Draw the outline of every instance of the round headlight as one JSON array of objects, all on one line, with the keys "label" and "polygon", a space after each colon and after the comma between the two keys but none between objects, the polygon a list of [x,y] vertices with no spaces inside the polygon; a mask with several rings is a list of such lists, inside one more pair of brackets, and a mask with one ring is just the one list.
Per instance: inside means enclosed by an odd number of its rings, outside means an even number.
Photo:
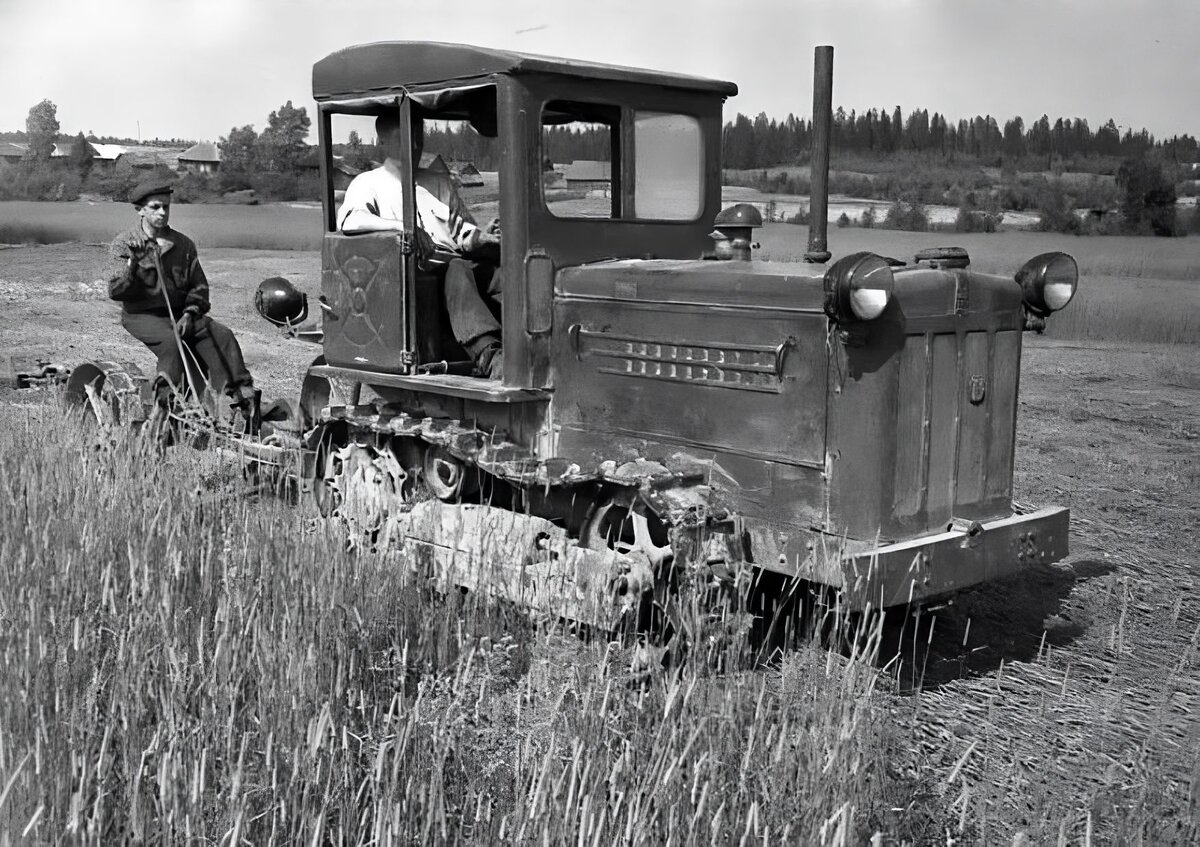
[{"label": "round headlight", "polygon": [[1060,252],[1051,252],[1036,256],[1024,265],[1017,273],[1016,280],[1022,288],[1024,302],[1029,311],[1041,318],[1065,307],[1073,297],[1078,284],[1078,265],[1071,255]]},{"label": "round headlight", "polygon": [[844,257],[830,267],[825,276],[825,311],[832,318],[839,321],[872,320],[880,316],[886,308],[893,294],[894,278],[891,267],[886,259],[870,252],[861,252]]}]

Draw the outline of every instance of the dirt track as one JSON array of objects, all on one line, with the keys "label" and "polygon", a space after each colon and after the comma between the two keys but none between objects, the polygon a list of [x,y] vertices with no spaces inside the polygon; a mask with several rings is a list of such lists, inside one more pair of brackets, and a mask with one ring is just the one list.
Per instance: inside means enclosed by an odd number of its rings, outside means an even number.
[{"label": "dirt track", "polygon": [[[895,698],[895,713],[911,730],[931,774],[921,775],[951,800],[963,786],[1003,820],[1019,820],[1025,807],[1076,809],[1073,798],[1096,795],[1097,787],[1118,807],[1154,803],[1178,815],[1180,842],[1195,834],[1187,799],[1196,775],[1200,740],[1200,586],[1197,579],[1200,525],[1200,349],[1183,346],[1080,345],[1029,336],[1023,363],[1016,474],[1016,496],[1024,503],[1069,505],[1073,513],[1072,555],[1067,562],[1010,582],[966,592],[950,607],[924,616],[918,627],[937,617],[927,656],[925,632],[912,639],[913,621],[895,622],[892,633],[904,660],[897,681],[904,690],[921,683],[921,694]],[[0,356],[44,354],[65,365],[96,357],[132,361],[152,373],[153,357],[119,328],[117,308],[94,283],[102,276],[104,253],[97,246],[59,245],[0,250]],[[234,328],[266,396],[293,395],[317,347],[281,338],[252,312],[252,292],[262,278],[281,273],[315,297],[319,289],[319,255],[221,249],[201,254],[213,291],[213,314]]]}]

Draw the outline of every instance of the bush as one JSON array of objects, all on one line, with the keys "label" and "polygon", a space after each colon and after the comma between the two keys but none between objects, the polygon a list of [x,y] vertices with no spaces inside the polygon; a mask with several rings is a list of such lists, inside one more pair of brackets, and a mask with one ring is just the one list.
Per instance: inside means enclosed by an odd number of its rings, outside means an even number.
[{"label": "bush", "polygon": [[89,193],[107,197],[115,201],[124,201],[132,188],[138,180],[140,174],[131,168],[121,168],[93,167],[84,183],[85,190]]},{"label": "bush", "polygon": [[261,199],[280,201],[311,200],[320,200],[320,185],[319,176],[314,172],[280,173],[273,172],[264,172],[250,175],[249,180],[250,186]]},{"label": "bush", "polygon": [[874,205],[869,205],[860,218],[860,226],[867,228],[872,228],[876,226],[877,222],[877,217]]},{"label": "bush", "polygon": [[220,196],[215,179],[206,174],[187,173],[174,183],[174,200],[178,203],[200,203],[217,202]]},{"label": "bush", "polygon": [[844,228],[850,226],[851,220],[846,212],[843,212],[837,220],[837,226],[840,228]]},{"label": "bush", "polygon": [[1038,229],[1044,232],[1057,232],[1073,234],[1081,234],[1083,230],[1081,219],[1075,214],[1067,196],[1058,184],[1047,184],[1041,194],[1038,205],[1039,222]]},{"label": "bush", "polygon": [[40,200],[45,201],[77,199],[82,182],[79,173],[68,168],[60,167],[55,163],[38,163],[23,162],[14,165],[0,167],[0,200]]},{"label": "bush", "polygon": [[1121,209],[1128,232],[1136,234],[1153,234],[1159,236],[1170,236],[1180,234],[1177,230],[1176,195],[1174,184],[1165,174],[1161,165],[1146,159],[1129,159],[1121,167],[1117,176],[1117,181],[1122,193]]},{"label": "bush", "polygon": [[884,220],[884,226],[890,229],[921,232],[929,231],[929,223],[928,216],[923,206],[918,202],[911,203],[897,200],[889,207]]},{"label": "bush", "polygon": [[223,169],[218,172],[216,183],[216,188],[219,193],[224,194],[228,192],[248,190],[252,187],[248,174],[238,169]]},{"label": "bush", "polygon": [[1001,212],[976,207],[974,192],[969,192],[959,206],[954,226],[955,232],[971,233],[975,232],[992,233],[996,232],[999,224],[1003,217]]},{"label": "bush", "polygon": [[785,219],[785,222],[790,224],[807,225],[811,222],[810,207],[801,207],[795,214]]}]

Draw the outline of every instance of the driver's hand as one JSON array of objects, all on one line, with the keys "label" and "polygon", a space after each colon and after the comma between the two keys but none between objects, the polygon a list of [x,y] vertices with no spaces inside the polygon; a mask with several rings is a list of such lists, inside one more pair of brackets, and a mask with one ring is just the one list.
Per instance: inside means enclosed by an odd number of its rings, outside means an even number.
[{"label": "driver's hand", "polygon": [[498,217],[493,217],[486,227],[487,234],[499,237],[501,232],[500,221]]}]

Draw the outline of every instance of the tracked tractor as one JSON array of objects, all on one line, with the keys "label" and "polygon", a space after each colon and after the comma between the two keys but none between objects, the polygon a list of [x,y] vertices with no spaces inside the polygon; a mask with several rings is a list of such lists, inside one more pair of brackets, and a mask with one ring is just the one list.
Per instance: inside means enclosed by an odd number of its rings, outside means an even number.
[{"label": "tracked tractor", "polygon": [[[738,88],[729,82],[453,44],[388,42],[349,47],[322,59],[312,69],[324,194],[320,331],[307,334],[322,345],[285,431],[238,445],[265,462],[272,451],[296,450],[300,479],[324,511],[375,543],[403,545],[419,567],[443,582],[492,593],[542,612],[604,623],[648,619],[681,584],[732,585],[764,577],[827,588],[848,610],[921,603],[1067,555],[1066,508],[1013,509],[1013,466],[1022,339],[1068,303],[1077,287],[1078,267],[1064,252],[1033,256],[1008,277],[978,273],[959,247],[924,251],[906,262],[867,252],[833,257],[824,237],[833,48],[817,48],[811,228],[805,262],[757,261],[752,254],[762,212],[749,204],[721,209],[722,105]],[[399,155],[407,212],[401,231],[351,235],[336,230],[344,188],[339,127],[393,112],[406,134],[416,119],[476,134],[493,144],[501,228],[503,379],[480,377],[449,329],[439,269],[421,256],[412,203],[421,165],[406,148]],[[119,366],[100,366],[72,383],[76,396],[136,416]],[[598,142],[588,168],[560,169],[552,147],[562,131],[586,132]]]}]

